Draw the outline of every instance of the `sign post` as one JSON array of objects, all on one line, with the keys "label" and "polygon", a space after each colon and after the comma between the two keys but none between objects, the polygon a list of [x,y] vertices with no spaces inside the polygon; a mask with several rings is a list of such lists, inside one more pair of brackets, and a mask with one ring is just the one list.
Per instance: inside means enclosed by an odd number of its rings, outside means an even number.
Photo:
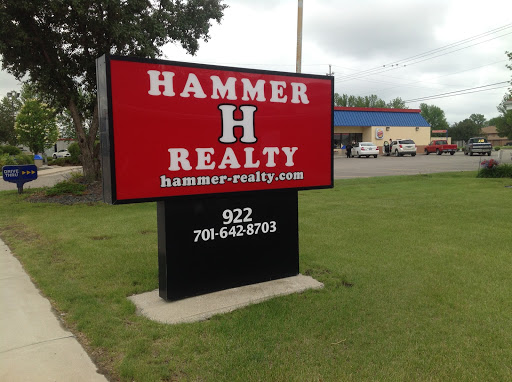
[{"label": "sign post", "polygon": [[18,184],[17,185],[18,192],[19,194],[23,193],[23,187],[24,183],[29,182],[34,180],[38,178],[37,167],[34,165],[7,165],[2,167],[3,180],[9,182]]},{"label": "sign post", "polygon": [[104,200],[112,204],[157,201],[159,277],[160,296],[166,300],[173,300],[223,289],[290,276],[298,274],[298,190],[333,187],[332,141],[333,137],[333,78],[325,76],[263,71],[121,57],[103,56],[97,60],[98,88]]}]

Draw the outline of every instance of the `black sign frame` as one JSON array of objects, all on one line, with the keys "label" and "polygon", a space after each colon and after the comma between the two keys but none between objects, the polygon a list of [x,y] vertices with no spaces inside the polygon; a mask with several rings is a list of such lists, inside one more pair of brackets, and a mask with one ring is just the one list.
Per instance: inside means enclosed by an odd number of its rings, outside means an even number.
[{"label": "black sign frame", "polygon": [[[225,195],[217,194],[199,198],[171,198],[157,203],[159,278],[159,296],[166,300],[174,300],[225,289],[297,275],[299,271],[298,216],[297,190],[280,190],[279,191],[251,192]],[[230,224],[223,224],[229,221],[228,217],[232,217]],[[223,215],[224,211],[232,212]]]}]

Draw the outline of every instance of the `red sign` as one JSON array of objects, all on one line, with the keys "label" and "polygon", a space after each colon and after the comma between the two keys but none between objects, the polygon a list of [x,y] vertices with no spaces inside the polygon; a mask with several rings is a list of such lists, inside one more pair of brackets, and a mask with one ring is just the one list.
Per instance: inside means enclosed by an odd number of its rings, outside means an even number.
[{"label": "red sign", "polygon": [[332,77],[209,66],[151,60],[137,61],[125,58],[104,57],[98,59],[98,86],[100,113],[108,114],[108,121],[100,119],[104,178],[108,177],[106,191],[110,194],[106,199],[113,203],[160,199],[173,196],[281,189],[299,189],[332,187],[333,83]]},{"label": "red sign", "polygon": [[448,131],[446,130],[432,130],[431,133],[445,133]]}]

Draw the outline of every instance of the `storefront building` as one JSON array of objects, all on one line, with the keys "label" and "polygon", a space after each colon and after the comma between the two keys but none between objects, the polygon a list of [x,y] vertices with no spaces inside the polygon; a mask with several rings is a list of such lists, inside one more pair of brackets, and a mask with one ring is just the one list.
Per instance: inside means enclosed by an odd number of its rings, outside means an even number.
[{"label": "storefront building", "polygon": [[342,107],[334,107],[334,147],[336,151],[343,149],[346,144],[356,142],[372,142],[379,147],[381,153],[384,141],[399,139],[412,139],[416,144],[418,153],[423,152],[425,146],[429,144],[431,135],[431,129],[429,124],[421,115],[419,109],[398,109],[376,108]]}]

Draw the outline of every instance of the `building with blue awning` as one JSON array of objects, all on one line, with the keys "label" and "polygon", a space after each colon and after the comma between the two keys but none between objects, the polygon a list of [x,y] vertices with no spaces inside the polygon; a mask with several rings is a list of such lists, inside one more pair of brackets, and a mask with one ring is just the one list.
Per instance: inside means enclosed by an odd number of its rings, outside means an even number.
[{"label": "building with blue awning", "polygon": [[398,109],[376,108],[346,107],[334,107],[334,136],[335,148],[338,149],[349,143],[356,142],[372,142],[378,146],[382,152],[383,141],[399,139],[412,139],[416,144],[418,152],[422,152],[425,146],[429,144],[431,137],[431,127],[428,123],[421,115],[419,109]]}]

